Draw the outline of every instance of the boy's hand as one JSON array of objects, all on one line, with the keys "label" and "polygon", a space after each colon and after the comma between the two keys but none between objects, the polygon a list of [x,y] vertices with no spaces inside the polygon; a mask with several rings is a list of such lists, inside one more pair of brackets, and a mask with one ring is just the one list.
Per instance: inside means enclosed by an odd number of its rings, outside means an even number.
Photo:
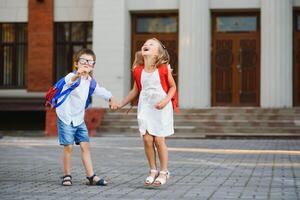
[{"label": "boy's hand", "polygon": [[85,68],[81,67],[79,67],[77,71],[77,75],[79,76],[83,76],[87,74],[88,74],[88,73]]},{"label": "boy's hand", "polygon": [[120,103],[117,102],[114,98],[113,96],[111,99],[110,97],[109,104],[110,108],[114,110],[115,110],[121,107]]},{"label": "boy's hand", "polygon": [[167,99],[165,99],[161,101],[155,105],[155,109],[156,108],[160,110],[162,109],[168,104],[169,100]]}]

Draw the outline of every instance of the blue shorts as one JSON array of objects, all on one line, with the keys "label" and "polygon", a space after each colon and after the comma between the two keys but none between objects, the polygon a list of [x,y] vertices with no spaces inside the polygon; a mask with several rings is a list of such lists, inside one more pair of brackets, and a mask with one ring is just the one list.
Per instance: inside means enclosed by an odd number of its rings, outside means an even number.
[{"label": "blue shorts", "polygon": [[79,142],[89,142],[88,130],[87,129],[85,122],[77,126],[73,126],[72,122],[70,125],[68,125],[66,124],[58,118],[58,124],[57,122],[58,128],[58,133],[59,141],[60,145],[73,145],[74,143],[78,145],[81,143]]}]

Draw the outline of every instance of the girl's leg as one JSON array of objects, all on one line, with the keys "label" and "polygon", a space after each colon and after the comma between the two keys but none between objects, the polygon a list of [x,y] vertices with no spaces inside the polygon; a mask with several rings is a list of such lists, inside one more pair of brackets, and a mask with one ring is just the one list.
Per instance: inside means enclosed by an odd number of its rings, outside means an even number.
[{"label": "girl's leg", "polygon": [[73,145],[66,145],[65,147],[64,145],[63,155],[63,159],[64,171],[64,175],[70,175],[71,173],[71,156],[73,149]]},{"label": "girl's leg", "polygon": [[165,142],[165,138],[163,137],[155,137],[155,145],[157,149],[160,162],[160,171],[159,175],[152,185],[156,186],[160,186],[166,183],[167,179],[169,178],[168,165],[168,151],[167,146]]},{"label": "girl's leg", "polygon": [[168,169],[168,151],[167,146],[165,142],[165,138],[163,137],[155,137],[155,145],[157,149],[160,162],[160,171],[167,171]]},{"label": "girl's leg", "polygon": [[147,132],[146,133],[143,137],[144,144],[144,148],[145,152],[148,162],[148,163],[150,167],[150,169],[156,169],[156,153],[154,145],[154,137]]}]

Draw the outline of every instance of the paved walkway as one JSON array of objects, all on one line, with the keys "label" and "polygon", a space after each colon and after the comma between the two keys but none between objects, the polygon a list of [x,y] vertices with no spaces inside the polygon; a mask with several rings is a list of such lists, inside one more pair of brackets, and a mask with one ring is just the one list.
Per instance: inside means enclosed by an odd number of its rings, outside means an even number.
[{"label": "paved walkway", "polygon": [[62,148],[58,146],[56,138],[38,138],[4,137],[0,141],[0,199],[4,200],[23,199],[39,199],[48,200],[53,199],[57,200],[64,199],[104,199],[111,200],[120,199],[124,200],[143,199],[166,199],[171,200],[176,199],[199,200],[246,199],[276,199],[295,200],[300,199],[300,140],[244,140],[172,139],[168,140],[171,177],[167,185],[161,188],[144,188],[142,184],[148,170],[140,137],[104,137],[92,138],[92,154],[95,171],[100,175],[106,175],[110,177],[110,184],[105,187],[86,186],[82,184],[84,173],[80,158],[79,148],[75,148],[73,160],[73,174],[74,179],[72,187],[61,187],[59,178],[62,174],[61,159]]}]

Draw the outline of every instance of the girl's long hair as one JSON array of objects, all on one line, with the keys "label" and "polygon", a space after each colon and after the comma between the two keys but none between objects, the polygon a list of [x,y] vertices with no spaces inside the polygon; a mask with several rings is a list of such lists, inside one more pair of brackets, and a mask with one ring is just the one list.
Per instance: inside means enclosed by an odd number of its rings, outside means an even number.
[{"label": "girl's long hair", "polygon": [[132,68],[134,68],[139,65],[143,65],[144,63],[144,59],[142,55],[142,52],[141,51],[137,51],[135,54],[135,58],[132,65]]},{"label": "girl's long hair", "polygon": [[[169,64],[170,60],[170,57],[168,52],[166,48],[162,43],[162,42],[155,38],[151,38],[146,41],[151,40],[157,41],[160,45],[159,46],[159,55],[155,56],[153,60],[152,61],[152,66],[153,68],[157,68],[159,65],[164,64]],[[135,53],[135,58],[133,63],[132,68],[134,68],[139,65],[144,65],[144,58],[143,58],[141,50]]]},{"label": "girl's long hair", "polygon": [[159,55],[155,56],[153,62],[152,66],[156,68],[160,65],[163,64],[169,64],[170,60],[170,57],[168,52],[166,48],[162,43],[161,41],[155,38],[151,38],[153,39],[149,39],[152,40],[156,41],[160,44],[159,47]]}]

